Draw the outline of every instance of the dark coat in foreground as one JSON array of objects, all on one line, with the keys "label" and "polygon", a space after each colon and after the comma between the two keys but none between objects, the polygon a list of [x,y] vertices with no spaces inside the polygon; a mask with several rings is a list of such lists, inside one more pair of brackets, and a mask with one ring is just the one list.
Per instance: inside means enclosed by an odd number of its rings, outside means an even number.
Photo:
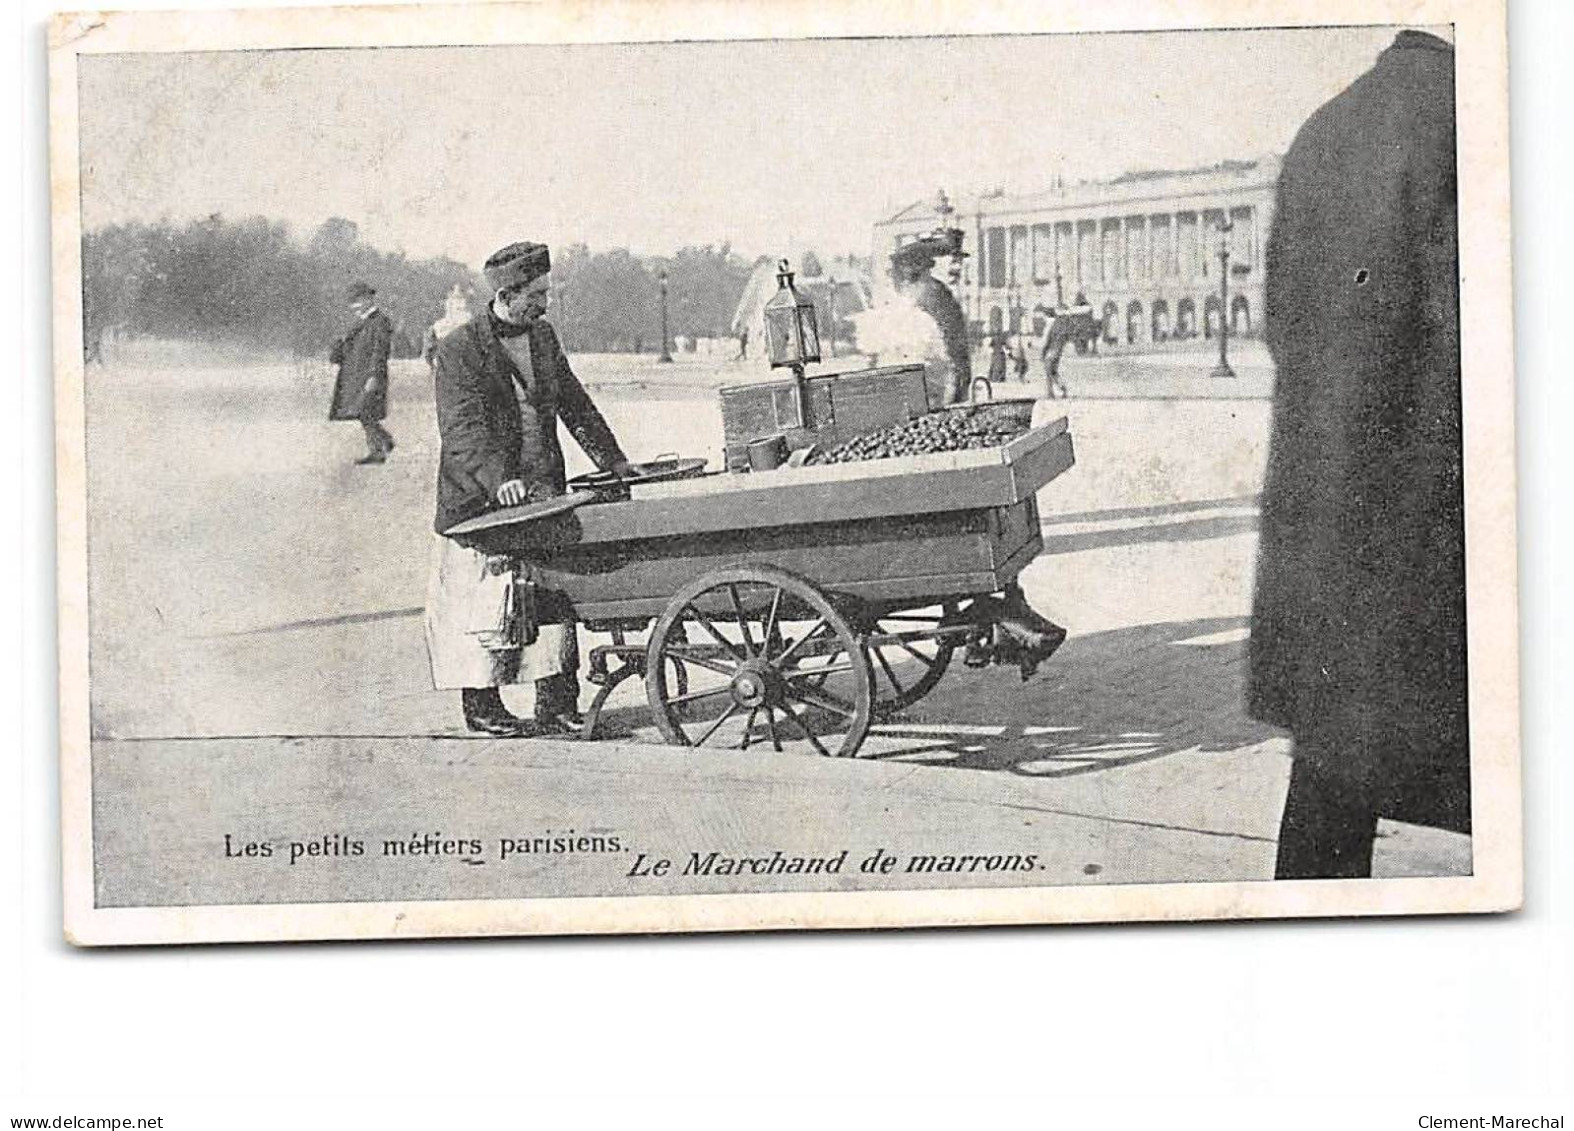
[{"label": "dark coat in foreground", "polygon": [[329,361],[339,366],[329,414],[329,420],[383,420],[387,415],[388,365],[392,332],[391,320],[379,309],[360,320],[331,346]]},{"label": "dark coat in foreground", "polygon": [[[565,489],[564,459],[556,425],[560,418],[589,457],[603,470],[626,458],[611,431],[572,370],[551,324],[536,320],[526,332],[533,372],[524,378],[495,333],[489,314],[485,312],[440,340],[433,359],[437,413],[441,442],[434,529],[440,533],[493,507],[499,486],[513,479],[523,480],[532,501],[562,494]],[[515,395],[518,382],[524,396]]]},{"label": "dark coat in foreground", "polygon": [[1468,829],[1469,811],[1453,50],[1436,37],[1407,31],[1348,89],[1319,110],[1302,128],[1284,161],[1267,257],[1266,336],[1278,372],[1250,642],[1249,705],[1252,715],[1292,731],[1297,757],[1312,758],[1372,799],[1383,816]]}]

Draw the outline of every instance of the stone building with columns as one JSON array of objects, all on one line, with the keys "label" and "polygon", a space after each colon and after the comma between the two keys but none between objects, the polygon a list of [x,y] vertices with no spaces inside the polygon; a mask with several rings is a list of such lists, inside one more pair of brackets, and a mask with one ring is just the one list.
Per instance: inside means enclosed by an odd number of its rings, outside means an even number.
[{"label": "stone building with columns", "polygon": [[[875,225],[873,245],[876,300],[892,286],[884,266],[897,246],[942,227],[962,229],[965,258],[948,279],[976,332],[984,335],[1004,329],[1042,333],[1046,318],[1038,307],[1065,307],[1084,297],[1102,320],[1102,346],[1117,349],[1148,349],[1215,337],[1225,301],[1221,293],[1221,249],[1228,252],[1228,303],[1231,335],[1255,336],[1260,330],[1264,288],[1263,257],[1280,166],[1279,156],[1267,156],[1191,170],[1132,172],[1104,181],[1053,185],[1049,190],[1020,196],[999,192],[951,201],[943,195],[914,204]],[[944,278],[948,261],[942,260],[936,272]]]}]

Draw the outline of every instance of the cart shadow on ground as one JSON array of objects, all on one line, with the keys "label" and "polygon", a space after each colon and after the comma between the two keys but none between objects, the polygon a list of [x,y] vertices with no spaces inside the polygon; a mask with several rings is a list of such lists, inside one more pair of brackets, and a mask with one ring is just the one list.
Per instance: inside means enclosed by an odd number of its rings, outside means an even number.
[{"label": "cart shadow on ground", "polygon": [[1050,514],[1043,515],[1044,555],[1051,555],[1147,543],[1204,541],[1255,532],[1258,527],[1258,496],[1250,495],[1158,505],[1140,506],[1076,513]]},{"label": "cart shadow on ground", "polygon": [[[1151,624],[1072,637],[1036,675],[1024,682],[1014,667],[967,668],[958,656],[934,691],[914,706],[873,723],[858,757],[1045,778],[1068,778],[1135,766],[1182,752],[1211,753],[1232,751],[1271,739],[1280,732],[1247,717],[1243,706],[1247,621],[1239,616]],[[639,737],[649,725],[649,714],[640,708],[610,709],[603,718],[604,737]],[[769,740],[741,754],[770,752]]]},{"label": "cart shadow on ground", "polygon": [[1046,507],[1041,514],[1046,525],[1069,523],[1093,523],[1132,519],[1144,519],[1206,511],[1240,508],[1257,508],[1260,504],[1260,495],[1253,493],[1140,505],[1113,507],[1077,512],[1058,512]]},{"label": "cart shadow on ground", "polygon": [[[1242,618],[1216,618],[1132,627],[1071,638],[1039,673],[1025,682],[1010,668],[969,669],[955,665],[937,690],[901,717],[876,725],[866,755],[976,770],[1005,771],[1043,778],[1073,777],[1141,764],[1184,751],[1207,753],[1230,751],[1272,739],[1278,732],[1247,717],[1244,707],[1246,621]],[[885,740],[895,735],[930,738],[923,746],[884,750]],[[947,727],[966,726],[965,734],[947,733]]]}]

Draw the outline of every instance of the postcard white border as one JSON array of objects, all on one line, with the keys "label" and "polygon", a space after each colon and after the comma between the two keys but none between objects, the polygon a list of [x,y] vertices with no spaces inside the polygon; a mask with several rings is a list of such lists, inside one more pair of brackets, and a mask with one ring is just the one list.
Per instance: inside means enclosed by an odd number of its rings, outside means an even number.
[{"label": "postcard white border", "polygon": [[[66,937],[79,945],[463,936],[731,931],[1438,914],[1511,910],[1520,906],[1523,886],[1519,714],[1512,285],[1506,18],[1503,0],[1136,0],[1051,9],[1026,1],[915,6],[770,0],[743,5],[713,0],[658,0],[648,3],[509,4],[57,15],[50,26],[50,136],[56,421],[62,851]],[[77,60],[82,54],[273,48],[640,42],[758,38],[1016,34],[1392,24],[1454,27],[1456,48],[1462,336],[1474,875],[1459,878],[1095,886],[996,890],[723,895],[115,909],[93,907],[91,762],[88,706],[85,421],[81,329]]]}]

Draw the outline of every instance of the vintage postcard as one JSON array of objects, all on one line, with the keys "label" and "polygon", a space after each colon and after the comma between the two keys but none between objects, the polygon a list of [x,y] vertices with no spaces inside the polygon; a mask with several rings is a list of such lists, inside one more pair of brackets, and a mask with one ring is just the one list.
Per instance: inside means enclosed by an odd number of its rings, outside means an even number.
[{"label": "vintage postcard", "polygon": [[1487,912],[1518,908],[1521,883],[1506,16],[1499,0],[923,6],[648,2],[59,14],[50,39],[65,932],[77,944],[748,930]]}]

